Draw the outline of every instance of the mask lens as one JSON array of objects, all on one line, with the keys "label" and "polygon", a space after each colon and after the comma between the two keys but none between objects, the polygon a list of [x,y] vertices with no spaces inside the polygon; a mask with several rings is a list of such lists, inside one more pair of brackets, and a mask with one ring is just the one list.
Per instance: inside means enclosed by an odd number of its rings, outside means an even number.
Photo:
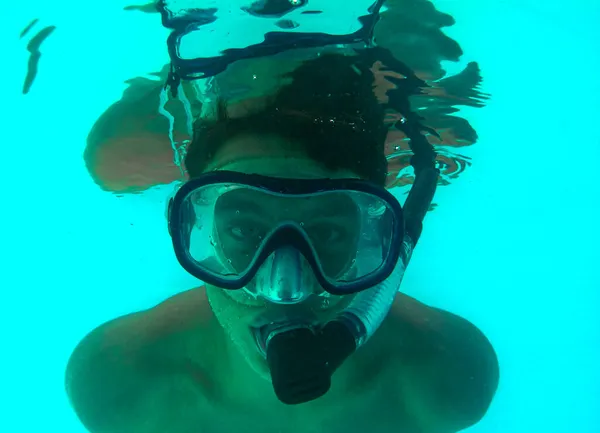
[{"label": "mask lens", "polygon": [[[255,272],[261,264],[256,262],[266,244],[278,236],[283,236],[280,228],[293,226],[300,235],[295,237],[290,246],[302,251],[304,255],[312,255],[314,272],[319,274],[331,284],[342,285],[355,282],[377,271],[387,259],[389,251],[389,239],[394,235],[395,221],[393,210],[383,198],[373,194],[348,189],[316,191],[309,194],[289,194],[253,186],[234,183],[216,183],[198,187],[184,197],[182,207],[181,226],[189,228],[186,254],[199,269],[225,281],[238,280],[250,272]],[[292,244],[299,239],[309,247]]]}]

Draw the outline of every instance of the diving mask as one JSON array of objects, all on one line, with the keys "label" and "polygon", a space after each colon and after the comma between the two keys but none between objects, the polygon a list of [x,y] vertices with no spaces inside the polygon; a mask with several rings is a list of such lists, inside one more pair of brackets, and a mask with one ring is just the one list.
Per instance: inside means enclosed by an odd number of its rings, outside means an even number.
[{"label": "diving mask", "polygon": [[[386,279],[393,271],[399,258],[404,234],[404,223],[401,206],[392,194],[383,188],[359,179],[286,179],[228,171],[207,173],[184,184],[169,202],[169,227],[176,255],[183,268],[204,282],[228,290],[257,287],[255,277],[273,278],[267,270],[258,271],[269,261],[296,261],[297,266],[303,263],[310,268],[319,287],[330,294],[339,295],[356,293],[376,285]],[[274,292],[265,296],[281,303],[294,302],[306,295],[299,292],[293,293],[279,285],[269,290],[284,290],[278,295]],[[302,272],[301,275],[285,275],[287,281],[311,273]]]}]

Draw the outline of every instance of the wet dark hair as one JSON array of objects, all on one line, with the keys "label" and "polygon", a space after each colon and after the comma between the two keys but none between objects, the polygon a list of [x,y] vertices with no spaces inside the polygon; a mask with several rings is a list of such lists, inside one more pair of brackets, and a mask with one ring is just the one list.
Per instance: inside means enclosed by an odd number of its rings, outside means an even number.
[{"label": "wet dark hair", "polygon": [[387,164],[384,152],[384,146],[388,129],[384,123],[384,110],[373,91],[374,79],[370,64],[359,56],[345,56],[337,54],[327,54],[306,62],[289,74],[291,82],[280,89],[264,109],[241,118],[227,118],[227,106],[220,102],[216,120],[208,122],[202,119],[195,121],[193,139],[187,151],[185,166],[190,177],[195,177],[203,173],[213,156],[224,143],[235,136],[246,133],[257,134],[277,134],[297,143],[309,158],[331,170],[345,169],[350,170],[362,178],[383,186],[386,180]]}]

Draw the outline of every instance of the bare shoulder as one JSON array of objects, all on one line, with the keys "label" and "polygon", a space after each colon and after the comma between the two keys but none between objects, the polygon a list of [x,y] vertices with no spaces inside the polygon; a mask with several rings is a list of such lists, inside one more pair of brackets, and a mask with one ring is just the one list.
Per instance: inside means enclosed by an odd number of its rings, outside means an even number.
[{"label": "bare shoulder", "polygon": [[481,372],[483,376],[482,380],[489,380],[494,390],[498,380],[498,360],[494,349],[490,341],[478,327],[470,321],[453,313],[427,305],[405,294],[398,293],[395,299],[388,318],[388,325],[397,336],[405,339],[401,344],[396,346],[400,354],[407,357],[407,348],[417,358],[412,361],[421,361],[423,357],[432,357],[443,364],[447,359],[442,355],[456,354],[455,358],[463,362],[470,360],[474,361],[468,365],[486,366]]},{"label": "bare shoulder", "polygon": [[398,294],[388,318],[386,326],[390,329],[389,335],[394,335],[389,344],[398,367],[398,375],[402,386],[399,390],[424,431],[448,431],[453,432],[465,429],[479,422],[487,412],[497,389],[499,380],[499,367],[497,355],[491,343],[479,328],[469,321],[455,314],[436,308],[428,306],[404,294]]},{"label": "bare shoulder", "polygon": [[210,320],[203,304],[203,290],[196,289],[170,299],[151,309],[116,319],[93,330],[76,347],[68,363],[65,380],[66,390],[74,409],[84,426],[91,432],[114,433],[136,431],[143,433],[150,433],[169,430],[166,424],[182,408],[181,401],[187,401],[186,407],[202,403],[204,392],[202,368],[188,361],[189,334],[205,326]]},{"label": "bare shoulder", "polygon": [[480,333],[479,329],[472,323],[465,319],[457,315],[447,311],[427,305],[408,295],[398,292],[390,311],[389,320],[394,326],[406,327],[406,325],[418,330],[429,330],[433,332],[446,330],[450,327],[456,328],[459,333]]}]

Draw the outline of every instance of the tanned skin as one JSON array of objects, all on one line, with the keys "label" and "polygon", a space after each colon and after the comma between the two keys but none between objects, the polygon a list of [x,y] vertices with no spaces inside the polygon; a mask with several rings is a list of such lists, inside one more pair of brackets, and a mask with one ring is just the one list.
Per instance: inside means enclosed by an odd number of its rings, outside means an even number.
[{"label": "tanned skin", "polygon": [[359,433],[368,427],[372,433],[395,431],[428,433],[456,432],[477,423],[486,413],[498,384],[498,362],[491,344],[474,325],[456,315],[425,305],[399,292],[387,318],[371,340],[354,354],[334,376],[331,391],[320,399],[300,406],[287,406],[277,401],[267,380],[255,377],[245,363],[235,359],[227,337],[216,321],[208,302],[205,288],[201,287],[179,294],[148,310],[116,319],[92,331],[76,348],[67,367],[67,391],[77,414],[91,433],[169,433],[287,432]]},{"label": "tanned skin", "polygon": [[[93,330],[76,348],[67,366],[66,389],[73,406],[82,423],[93,433],[338,433],[388,433],[393,430],[408,433],[455,433],[478,422],[486,413],[498,385],[498,361],[491,344],[475,326],[456,315],[427,306],[399,292],[382,325],[371,338],[343,363],[333,376],[331,390],[322,397],[304,404],[289,406],[282,403],[275,396],[266,365],[250,331],[251,322],[286,307],[265,302],[255,303],[226,290],[209,285],[179,294],[150,309],[116,319]],[[343,170],[333,171],[311,159],[292,141],[279,135],[241,134],[224,143],[213,156],[209,170],[219,169],[281,177],[346,178],[354,174]],[[332,298],[324,309],[314,313],[323,324],[342,312],[354,295]],[[277,215],[277,208],[268,211]]]}]

